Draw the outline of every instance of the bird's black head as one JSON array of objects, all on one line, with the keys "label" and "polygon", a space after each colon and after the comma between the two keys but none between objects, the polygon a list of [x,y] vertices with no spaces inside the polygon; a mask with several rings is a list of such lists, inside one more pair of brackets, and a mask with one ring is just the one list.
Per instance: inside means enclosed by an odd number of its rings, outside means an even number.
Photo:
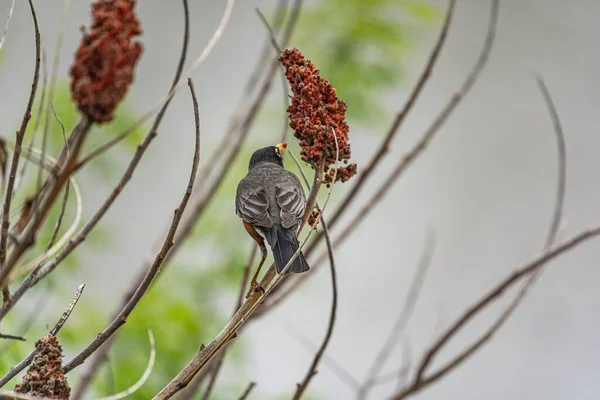
[{"label": "bird's black head", "polygon": [[275,146],[271,146],[262,148],[255,151],[252,155],[249,162],[249,170],[250,170],[260,163],[265,162],[273,163],[283,167],[282,156],[283,152],[287,146],[287,143],[283,142],[285,143],[280,143]]}]

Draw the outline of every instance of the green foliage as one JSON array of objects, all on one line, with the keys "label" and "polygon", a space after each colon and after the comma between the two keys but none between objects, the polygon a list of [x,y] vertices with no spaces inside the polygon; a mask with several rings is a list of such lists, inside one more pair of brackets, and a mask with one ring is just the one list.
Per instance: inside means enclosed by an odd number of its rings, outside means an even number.
[{"label": "green foliage", "polygon": [[368,125],[379,122],[386,114],[382,98],[388,93],[399,86],[405,73],[404,66],[410,51],[424,25],[436,22],[439,14],[435,5],[423,0],[327,0],[305,7],[301,13],[295,45],[322,71],[322,75],[329,80],[338,91],[339,95],[348,103],[348,118],[351,123],[359,123]]}]

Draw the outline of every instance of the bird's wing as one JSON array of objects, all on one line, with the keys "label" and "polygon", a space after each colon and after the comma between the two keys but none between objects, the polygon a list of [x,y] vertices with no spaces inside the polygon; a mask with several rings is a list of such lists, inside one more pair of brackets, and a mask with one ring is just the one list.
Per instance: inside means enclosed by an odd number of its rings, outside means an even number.
[{"label": "bird's wing", "polygon": [[299,180],[293,173],[289,172],[275,184],[275,196],[278,204],[281,210],[280,216],[283,228],[291,228],[298,225],[303,217],[306,205],[305,195]]},{"label": "bird's wing", "polygon": [[236,213],[245,221],[253,225],[267,227],[271,227],[273,223],[268,213],[269,203],[267,194],[262,186],[246,180],[242,180],[238,187],[236,199]]}]

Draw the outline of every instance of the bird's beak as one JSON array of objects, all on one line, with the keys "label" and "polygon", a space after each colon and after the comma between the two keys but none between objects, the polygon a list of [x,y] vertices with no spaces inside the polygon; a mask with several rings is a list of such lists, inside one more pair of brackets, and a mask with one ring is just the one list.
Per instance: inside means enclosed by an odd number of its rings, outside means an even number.
[{"label": "bird's beak", "polygon": [[285,142],[283,142],[276,145],[276,146],[278,149],[280,154],[283,154],[284,151],[287,147],[287,143]]}]

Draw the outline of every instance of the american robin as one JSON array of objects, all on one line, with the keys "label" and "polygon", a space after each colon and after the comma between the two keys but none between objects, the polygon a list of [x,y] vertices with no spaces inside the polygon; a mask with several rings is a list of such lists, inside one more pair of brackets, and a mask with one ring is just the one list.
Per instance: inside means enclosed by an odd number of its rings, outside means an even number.
[{"label": "american robin", "polygon": [[[242,218],[244,227],[261,249],[262,257],[257,270],[251,282],[251,290],[257,288],[257,277],[268,253],[263,239],[270,245],[274,258],[277,272],[281,273],[287,264],[299,248],[297,233],[305,211],[306,203],[305,195],[297,175],[283,168],[282,154],[287,146],[286,142],[256,150],[250,158],[248,172],[238,185],[236,197],[236,214]],[[300,273],[310,270],[305,258],[301,251],[288,269],[293,273]]]}]

